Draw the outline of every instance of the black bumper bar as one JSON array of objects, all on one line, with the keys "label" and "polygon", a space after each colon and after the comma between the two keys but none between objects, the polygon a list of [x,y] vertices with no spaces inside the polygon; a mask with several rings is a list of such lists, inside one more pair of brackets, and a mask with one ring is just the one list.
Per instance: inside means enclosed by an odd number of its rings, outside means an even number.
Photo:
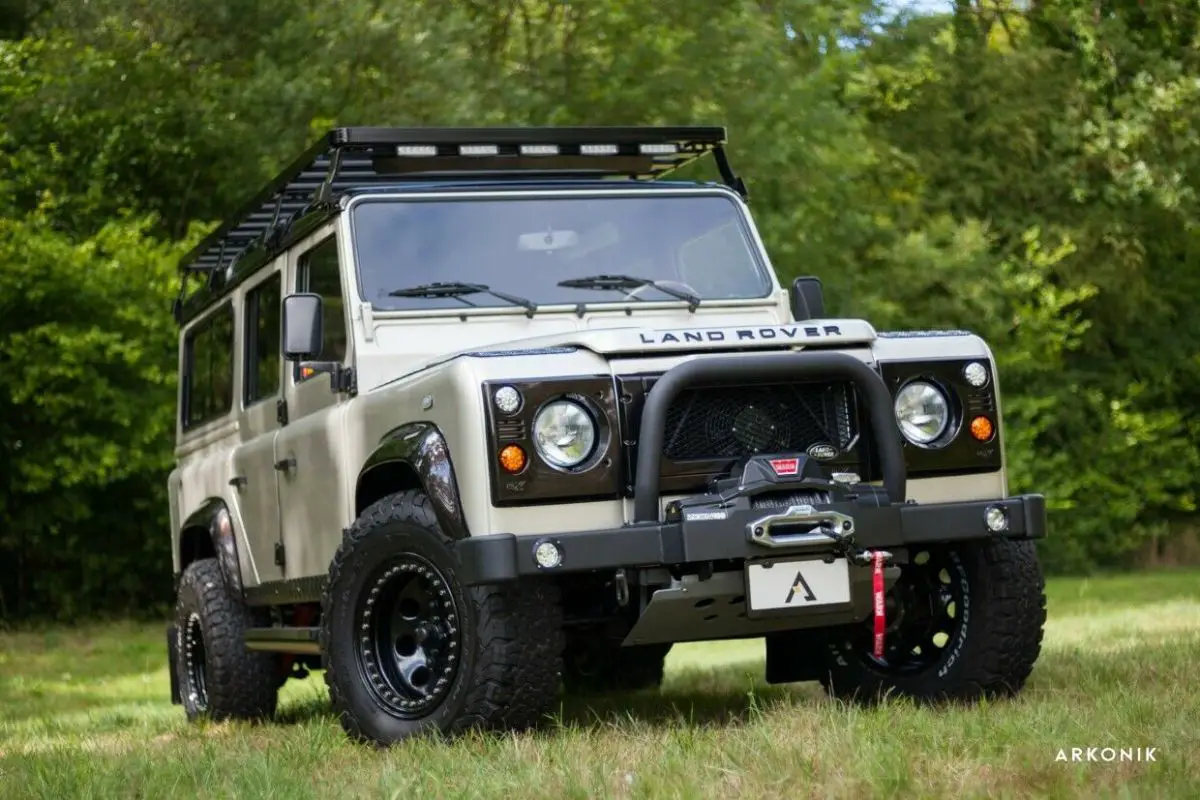
[{"label": "black bumper bar", "polygon": [[[869,504],[853,500],[818,506],[750,507],[745,502],[724,510],[698,507],[683,511],[678,522],[636,523],[616,528],[541,535],[492,534],[470,537],[455,544],[460,559],[463,582],[470,585],[508,581],[524,576],[637,567],[670,566],[708,562],[837,553],[837,540],[821,532],[822,524],[834,523],[841,532],[852,532],[857,549],[887,549],[988,540],[993,538],[1038,539],[1046,535],[1045,501],[1042,495],[1023,495],[1003,499],[933,504]],[[561,564],[548,568],[539,566],[534,554],[537,546],[550,541],[559,549]],[[1002,515],[1007,525],[996,532],[987,525],[988,511],[995,508],[991,516]]]}]

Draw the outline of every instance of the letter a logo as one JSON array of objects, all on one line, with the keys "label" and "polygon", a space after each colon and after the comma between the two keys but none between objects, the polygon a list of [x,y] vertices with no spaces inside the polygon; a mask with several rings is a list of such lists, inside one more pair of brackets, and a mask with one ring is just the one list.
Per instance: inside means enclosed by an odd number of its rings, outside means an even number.
[{"label": "letter a logo", "polygon": [[810,602],[817,599],[811,588],[803,576],[802,571],[798,571],[791,587],[785,600],[785,604],[790,604],[798,591],[802,589],[804,593],[803,602]]}]

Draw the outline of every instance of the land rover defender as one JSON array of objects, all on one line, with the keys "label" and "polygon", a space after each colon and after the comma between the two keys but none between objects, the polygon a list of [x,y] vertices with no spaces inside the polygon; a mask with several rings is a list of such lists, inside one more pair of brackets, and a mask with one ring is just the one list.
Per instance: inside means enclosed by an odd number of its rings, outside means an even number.
[{"label": "land rover defender", "polygon": [[[349,735],[385,745],[419,733],[533,725],[555,706],[560,691],[653,690],[674,643],[764,637],[768,682],[820,681],[833,695],[869,701],[889,692],[922,700],[970,700],[1019,692],[1039,655],[1046,608],[1035,540],[1045,535],[1044,499],[1008,495],[997,367],[987,343],[967,331],[881,332],[864,320],[826,314],[820,280],[807,275],[781,286],[717,127],[591,128],[339,128],[322,137],[181,263],[177,465],[168,478],[177,615],[167,634],[174,698],[191,720],[270,717],[282,682],[323,668],[333,705]],[[720,180],[665,178],[671,171],[709,161]]]}]

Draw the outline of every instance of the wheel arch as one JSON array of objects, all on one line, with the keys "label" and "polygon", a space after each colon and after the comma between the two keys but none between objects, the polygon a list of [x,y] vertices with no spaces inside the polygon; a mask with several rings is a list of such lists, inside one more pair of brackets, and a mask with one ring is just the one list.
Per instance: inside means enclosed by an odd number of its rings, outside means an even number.
[{"label": "wheel arch", "polygon": [[179,537],[179,575],[194,561],[204,558],[216,558],[229,590],[240,598],[244,595],[235,532],[231,514],[225,502],[222,498],[209,498],[196,509],[182,524]]},{"label": "wheel arch", "polygon": [[398,491],[422,489],[429,498],[442,531],[453,540],[465,539],[469,534],[449,449],[444,437],[436,425],[430,422],[413,422],[394,428],[385,435],[363,464],[358,476],[355,489],[355,517],[375,502]]}]

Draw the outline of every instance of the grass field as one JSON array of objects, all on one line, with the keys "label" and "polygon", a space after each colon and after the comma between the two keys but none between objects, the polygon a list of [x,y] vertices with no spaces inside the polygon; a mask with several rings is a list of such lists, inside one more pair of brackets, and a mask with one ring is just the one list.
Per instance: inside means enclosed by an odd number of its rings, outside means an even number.
[{"label": "grass field", "polygon": [[[0,797],[88,798],[149,797],[409,798],[414,797],[721,797],[786,798],[891,796],[948,797],[1200,797],[1200,570],[1051,582],[1046,646],[1027,690],[1019,699],[968,709],[930,710],[892,703],[867,711],[828,701],[814,684],[770,688],[761,680],[762,642],[682,646],[672,653],[664,692],[566,705],[546,730],[524,735],[471,736],[452,744],[418,741],[385,751],[349,744],[330,712],[320,676],[286,686],[279,720],[268,725],[184,725],[181,709],[170,705],[161,625],[118,624],[49,632],[0,634]],[[1055,760],[1060,749],[1157,747],[1154,762],[1073,763]]]}]

